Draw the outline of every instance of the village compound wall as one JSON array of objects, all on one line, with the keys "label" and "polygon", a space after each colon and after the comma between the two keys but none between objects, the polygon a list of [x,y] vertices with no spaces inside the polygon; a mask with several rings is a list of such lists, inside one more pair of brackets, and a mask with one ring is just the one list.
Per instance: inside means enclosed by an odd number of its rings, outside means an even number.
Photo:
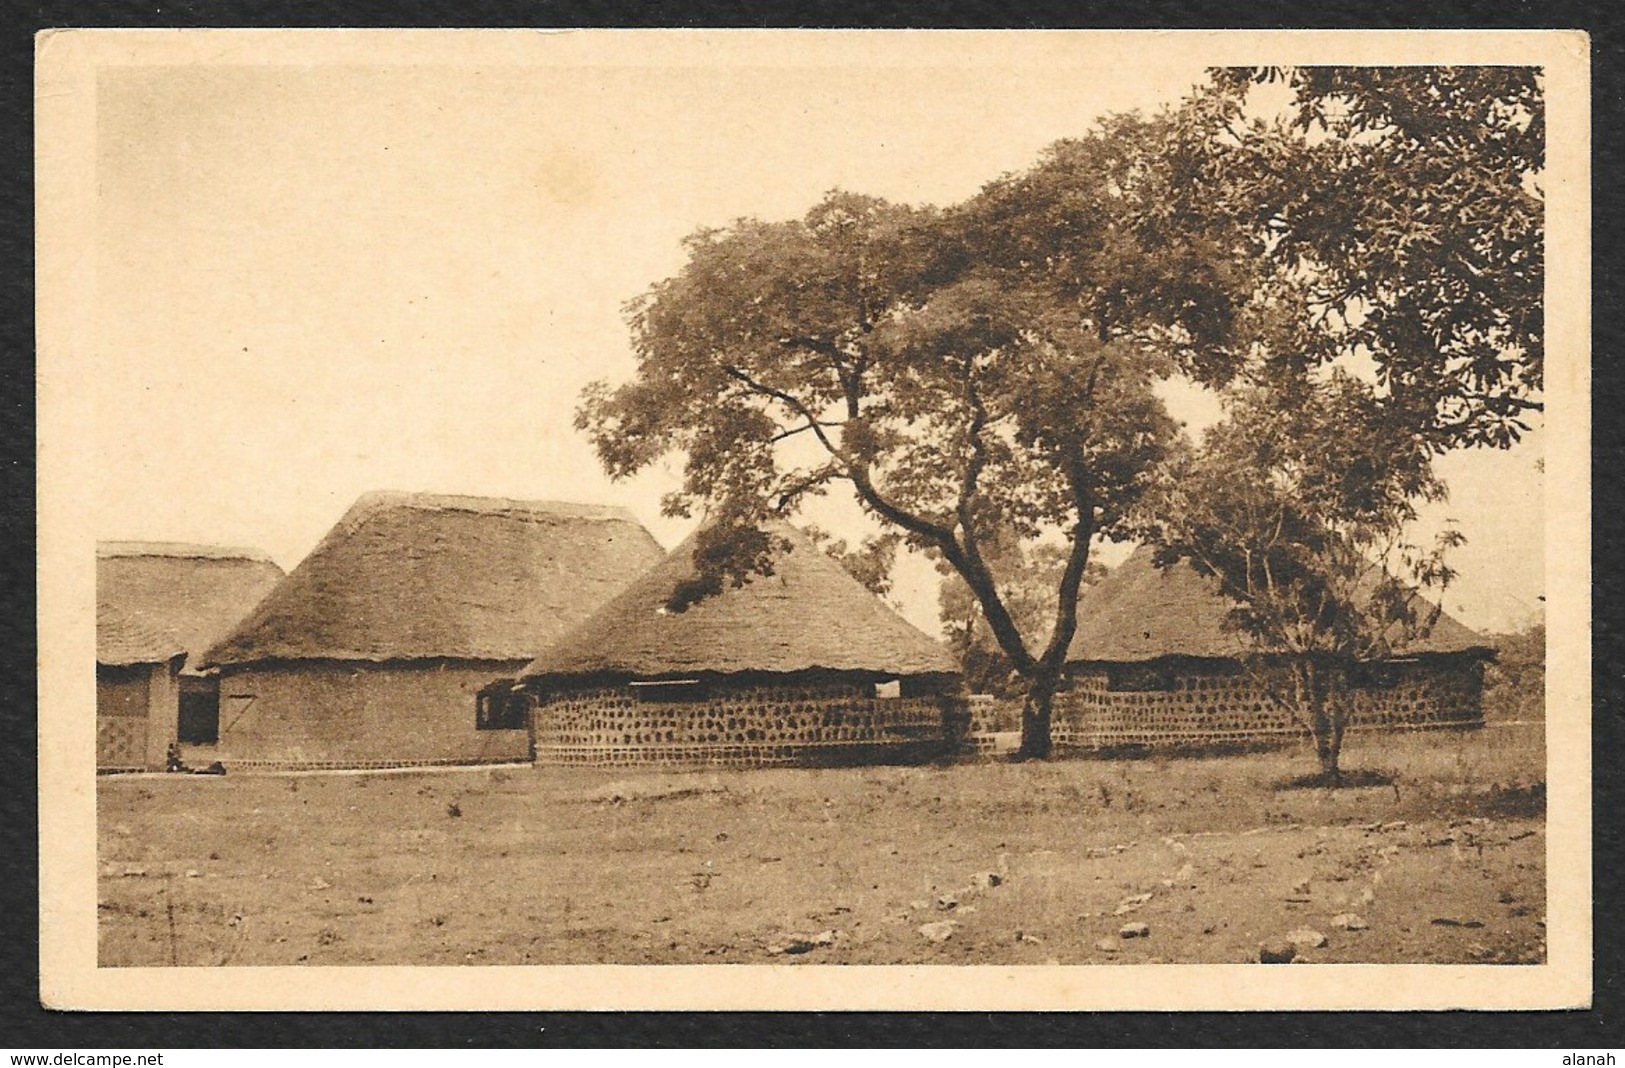
[{"label": "village compound wall", "polygon": [[541,694],[530,715],[537,764],[613,766],[713,766],[739,768],[793,765],[839,765],[918,761],[948,754],[963,731],[964,700],[952,695],[877,697],[872,683],[832,682],[792,684],[714,684],[697,700],[654,700],[648,688],[625,685],[553,690]]},{"label": "village compound wall", "polygon": [[[1122,688],[1114,666],[1075,668],[1068,689],[1055,695],[1051,738],[1058,749],[1093,750],[1134,747],[1177,748],[1237,744],[1284,743],[1304,735],[1304,728],[1273,698],[1263,681],[1242,671],[1170,671],[1158,688],[1144,687],[1144,668],[1135,668],[1142,681],[1134,688]],[[1483,661],[1478,656],[1438,656],[1381,665],[1375,676],[1356,688],[1349,730],[1467,728],[1482,726]]]}]

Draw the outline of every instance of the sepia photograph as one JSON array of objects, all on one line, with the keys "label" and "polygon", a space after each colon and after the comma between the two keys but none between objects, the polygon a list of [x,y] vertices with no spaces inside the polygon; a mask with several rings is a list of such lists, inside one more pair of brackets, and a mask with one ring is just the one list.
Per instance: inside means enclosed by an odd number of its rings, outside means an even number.
[{"label": "sepia photograph", "polygon": [[1590,1001],[1588,100],[1584,34],[748,31],[197,31],[51,31],[38,38],[42,996],[62,1008],[1531,1008]]}]

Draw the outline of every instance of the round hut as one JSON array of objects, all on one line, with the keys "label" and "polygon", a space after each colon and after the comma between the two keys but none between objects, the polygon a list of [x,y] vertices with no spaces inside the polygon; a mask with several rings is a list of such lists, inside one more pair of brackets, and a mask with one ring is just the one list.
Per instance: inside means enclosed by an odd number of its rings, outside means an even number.
[{"label": "round hut", "polygon": [[[147,656],[179,650],[186,655],[176,677],[178,709],[166,730],[171,743],[209,745],[217,741],[219,706],[218,678],[200,663],[206,650],[241,620],[284,578],[282,570],[267,556],[257,550],[181,543],[108,541],[97,545],[98,640],[105,625],[124,633],[147,634],[153,639],[140,644]],[[128,653],[129,643],[118,643]]]},{"label": "round hut", "polygon": [[767,529],[776,542],[770,574],[760,574],[675,611],[672,594],[695,578],[694,536],[523,670],[521,682],[532,703],[531,726],[535,760],[543,764],[768,766],[775,765],[847,765],[928,759],[949,751],[958,738],[963,705],[957,663],[943,646],[903,619],[794,527],[776,523]]},{"label": "round hut", "polygon": [[206,658],[221,671],[222,717],[219,757],[229,768],[358,768],[521,761],[529,757],[526,724],[507,704],[489,699],[492,680],[514,677],[544,643],[584,619],[662,555],[660,547],[630,513],[618,508],[558,502],[385,492],[364,495],[299,565]]},{"label": "round hut", "polygon": [[[1203,576],[1185,562],[1158,569],[1151,549],[1142,547],[1079,598],[1077,632],[1069,649],[1067,687],[1055,697],[1051,734],[1055,746],[1078,750],[1244,746],[1290,742],[1303,735],[1303,728],[1270,696],[1267,665],[1261,674],[1244,636],[1225,625],[1234,604],[1219,592],[1216,580]],[[1349,730],[1481,727],[1484,662],[1495,654],[1491,642],[1442,612],[1428,636],[1396,652],[1394,658],[1367,666],[1355,692]]]}]

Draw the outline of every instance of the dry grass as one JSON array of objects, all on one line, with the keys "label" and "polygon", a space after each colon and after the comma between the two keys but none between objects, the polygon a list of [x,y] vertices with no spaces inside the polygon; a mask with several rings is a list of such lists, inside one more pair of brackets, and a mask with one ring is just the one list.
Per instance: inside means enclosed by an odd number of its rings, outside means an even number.
[{"label": "dry grass", "polygon": [[[1544,764],[1538,733],[1496,730],[1350,739],[1347,767],[1377,767],[1395,776],[1392,787],[1283,791],[1280,783],[1313,767],[1306,750],[1227,757],[827,770],[644,774],[576,769],[475,769],[446,773],[103,780],[100,793],[101,951],[103,964],[626,963],[998,963],[1180,961],[1232,962],[1256,959],[1259,942],[1308,925],[1328,935],[1328,945],[1300,954],[1315,961],[1534,961],[1544,959]],[[1152,937],[1121,940],[1117,930],[1126,922],[1147,922]],[[1339,930],[1331,919],[1358,912],[1366,930]],[[920,933],[931,923],[948,924],[943,942]]]}]

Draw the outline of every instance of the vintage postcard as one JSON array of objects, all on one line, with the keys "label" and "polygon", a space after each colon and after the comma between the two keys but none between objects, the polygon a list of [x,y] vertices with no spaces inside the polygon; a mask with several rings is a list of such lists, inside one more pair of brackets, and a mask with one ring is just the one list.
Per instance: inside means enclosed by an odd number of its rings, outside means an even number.
[{"label": "vintage postcard", "polygon": [[48,31],[37,38],[41,999],[72,1009],[1419,1009],[1580,1007],[1591,1000],[1589,433],[1589,40],[1578,32],[178,31]]}]

